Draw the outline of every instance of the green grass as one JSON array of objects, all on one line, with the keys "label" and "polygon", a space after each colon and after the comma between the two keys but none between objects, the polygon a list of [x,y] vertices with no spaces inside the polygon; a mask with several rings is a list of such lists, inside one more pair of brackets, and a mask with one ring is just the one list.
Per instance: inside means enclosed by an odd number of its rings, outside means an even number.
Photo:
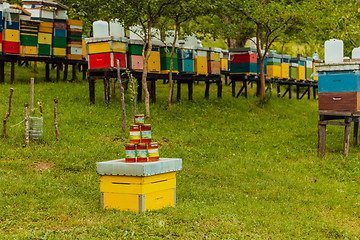
[{"label": "green grass", "polygon": [[[10,86],[14,88],[12,113],[8,121],[8,136],[0,136],[0,236],[4,239],[190,239],[245,239],[357,239],[359,235],[360,199],[359,195],[360,165],[358,148],[351,147],[349,158],[342,158],[343,137],[344,127],[328,126],[327,135],[326,157],[322,159],[317,158],[317,100],[290,100],[273,96],[264,104],[260,104],[252,91],[250,98],[232,98],[230,86],[223,86],[223,99],[217,99],[215,85],[211,86],[210,99],[204,99],[205,86],[201,83],[194,86],[194,102],[186,100],[187,90],[183,85],[183,99],[173,104],[169,112],[163,110],[166,100],[167,86],[157,81],[157,104],[151,104],[152,137],[161,144],[160,157],[183,158],[183,169],[177,173],[177,203],[175,208],[170,207],[142,214],[100,209],[99,185],[100,179],[95,170],[95,162],[124,158],[124,145],[128,140],[129,132],[121,133],[121,106],[118,88],[108,107],[105,103],[102,80],[96,83],[96,105],[89,106],[88,85],[86,81],[43,83],[41,76],[35,76],[35,102],[42,102],[44,106],[44,136],[42,141],[31,141],[30,146],[24,147],[24,124],[11,127],[24,119],[24,104],[29,102],[29,87],[27,78],[31,77],[31,68],[23,72],[23,80],[18,79],[14,85],[6,84],[0,85],[0,116],[5,116],[8,108],[8,98]],[[59,99],[58,116],[60,141],[56,143],[53,122],[53,98]],[[127,92],[127,125],[131,124],[131,102]],[[138,112],[144,113],[144,105],[140,102]]]}]

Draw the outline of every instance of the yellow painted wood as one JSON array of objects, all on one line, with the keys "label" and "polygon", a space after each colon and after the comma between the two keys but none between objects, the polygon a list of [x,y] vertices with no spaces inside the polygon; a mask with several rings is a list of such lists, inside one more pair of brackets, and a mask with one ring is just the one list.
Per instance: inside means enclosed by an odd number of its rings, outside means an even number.
[{"label": "yellow painted wood", "polygon": [[100,191],[103,192],[127,193],[132,194],[144,194],[152,192],[161,191],[170,188],[175,188],[176,186],[176,179],[174,178],[170,178],[172,179],[168,179],[160,181],[156,181],[151,183],[143,184],[126,183],[120,182],[100,182]]},{"label": "yellow painted wood", "polygon": [[89,54],[107,53],[111,52],[111,47],[110,42],[99,42],[97,43],[89,43],[88,48],[89,46]]},{"label": "yellow painted wood", "polygon": [[[163,74],[169,74],[170,72],[170,70],[161,70],[160,73]],[[172,71],[172,73],[176,74],[180,73],[177,71]]]},{"label": "yellow painted wood", "polygon": [[110,193],[104,192],[103,195],[103,204],[104,209],[109,208],[107,209],[111,209],[113,208],[121,210],[139,212],[139,196],[135,194],[112,193]]},{"label": "yellow painted wood", "polygon": [[40,21],[40,26],[38,27],[43,28],[41,27],[49,28],[53,28],[53,22],[42,21],[41,23]]},{"label": "yellow painted wood", "polygon": [[305,70],[305,66],[298,66],[297,73],[297,79],[295,80],[306,80]]},{"label": "yellow painted wood", "polygon": [[149,176],[144,177],[128,176],[111,176],[107,175],[101,176],[101,182],[112,182],[127,183],[142,184],[146,184],[150,183],[164,180],[174,178],[176,178],[176,172],[170,172],[168,173],[160,174]]},{"label": "yellow painted wood", "polygon": [[85,38],[82,38],[82,57],[85,58],[86,54],[86,49]]},{"label": "yellow painted wood", "polygon": [[207,58],[208,57],[199,57],[199,56],[195,59],[194,60],[194,67],[195,71],[197,74],[198,75],[208,75]]},{"label": "yellow painted wood", "polygon": [[229,69],[228,66],[228,60],[226,59],[222,59],[220,60],[221,64],[221,69]]},{"label": "yellow painted wood", "polygon": [[174,206],[174,189],[169,189],[159,192],[150,193],[145,195],[145,210],[149,210],[160,209],[167,206]]},{"label": "yellow painted wood", "polygon": [[7,41],[16,42],[20,42],[20,31],[18,30],[9,29],[5,29],[5,39],[3,40]]},{"label": "yellow painted wood", "polygon": [[53,32],[53,28],[47,27],[39,27],[39,34],[40,32],[44,33],[48,33],[52,34]]},{"label": "yellow painted wood", "polygon": [[21,46],[20,48],[21,52],[20,52],[21,54],[30,55],[36,55],[37,53],[37,47],[33,46]]},{"label": "yellow painted wood", "polygon": [[213,61],[220,61],[220,54],[216,52],[208,52],[208,60]]},{"label": "yellow painted wood", "polygon": [[66,59],[78,60],[82,60],[82,54],[67,54],[66,57]]},{"label": "yellow painted wood", "polygon": [[[313,73],[317,70],[315,70],[315,65],[319,63],[313,63],[312,69],[312,73]],[[317,81],[318,81],[318,77],[313,76],[312,79],[312,80]]]},{"label": "yellow painted wood", "polygon": [[281,63],[281,79],[289,79],[289,63]]},{"label": "yellow painted wood", "polygon": [[[139,206],[139,195],[137,194],[113,193],[109,193],[105,192],[103,194],[103,205],[105,209],[111,209],[113,208],[125,211],[131,211],[138,212],[140,211]],[[165,190],[147,194],[145,194],[145,205],[144,203],[145,211],[150,210],[159,209],[168,206],[174,206],[175,204],[174,193],[174,189],[167,189]]]},{"label": "yellow painted wood", "polygon": [[268,65],[267,68],[267,76],[270,78],[280,78],[281,76],[281,66],[272,65]]},{"label": "yellow painted wood", "polygon": [[53,55],[58,56],[66,56],[66,48],[53,48]]},{"label": "yellow painted wood", "polygon": [[120,42],[112,42],[112,44],[113,52],[124,53],[126,53],[126,43]]},{"label": "yellow painted wood", "polygon": [[67,19],[66,22],[67,20],[67,25],[69,25],[82,26],[83,25],[81,20],[75,20]]},{"label": "yellow painted wood", "polygon": [[39,32],[38,37],[38,43],[41,44],[47,44],[51,45],[52,43],[52,34],[48,33]]},{"label": "yellow painted wood", "polygon": [[161,69],[160,62],[160,52],[152,51],[148,60],[148,73],[160,73]]}]

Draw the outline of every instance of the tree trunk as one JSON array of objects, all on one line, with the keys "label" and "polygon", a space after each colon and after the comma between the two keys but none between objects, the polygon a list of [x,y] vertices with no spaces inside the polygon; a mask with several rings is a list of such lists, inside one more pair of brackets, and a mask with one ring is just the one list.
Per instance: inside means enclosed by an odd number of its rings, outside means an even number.
[{"label": "tree trunk", "polygon": [[176,24],[175,30],[173,43],[172,48],[170,55],[170,65],[169,80],[168,97],[167,101],[167,105],[166,109],[169,110],[170,110],[172,97],[173,93],[172,88],[173,90],[172,68],[173,70],[173,56],[175,48],[175,45],[177,37],[178,28],[178,24]]},{"label": "tree trunk", "polygon": [[8,112],[5,117],[3,121],[3,133],[5,137],[6,135],[6,128],[7,120],[11,113],[12,101],[12,97],[14,89],[12,87],[10,90],[9,103],[9,107]]},{"label": "tree trunk", "polygon": [[[151,23],[149,20],[148,24],[147,35],[147,39],[145,36],[145,38],[142,55],[144,64],[142,78],[142,87],[144,92],[145,100],[145,114],[148,120],[150,119],[150,108],[149,103],[150,95],[147,86],[147,76],[148,64],[148,60],[150,56],[152,47],[151,38]],[[144,33],[145,31],[147,29],[144,29]],[[147,44],[147,49],[145,49],[146,47]]]},{"label": "tree trunk", "polygon": [[124,134],[126,130],[126,112],[124,96],[124,89],[121,82],[120,65],[120,63],[118,59],[117,62],[117,76],[119,83],[120,90],[121,96],[122,114],[123,119],[122,124],[122,130]]},{"label": "tree trunk", "polygon": [[259,22],[257,25],[256,39],[257,51],[259,57],[260,63],[260,99],[261,101],[264,100],[265,96],[265,83],[264,66],[264,57],[266,53],[265,51],[263,55],[261,52],[261,48],[259,43],[260,35],[261,25]]}]

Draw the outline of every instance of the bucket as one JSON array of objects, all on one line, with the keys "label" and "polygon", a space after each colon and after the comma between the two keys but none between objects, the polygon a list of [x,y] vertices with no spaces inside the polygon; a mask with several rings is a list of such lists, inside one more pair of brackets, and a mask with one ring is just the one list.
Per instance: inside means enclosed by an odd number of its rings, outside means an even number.
[{"label": "bucket", "polygon": [[29,135],[31,139],[41,139],[43,135],[43,117],[35,117],[29,116]]},{"label": "bucket", "polygon": [[100,21],[95,21],[93,24],[93,34],[94,38],[109,37],[108,23],[105,21],[98,20]]},{"label": "bucket", "polygon": [[343,61],[343,40],[331,39],[325,42],[325,62],[326,64],[335,63],[342,63]]}]

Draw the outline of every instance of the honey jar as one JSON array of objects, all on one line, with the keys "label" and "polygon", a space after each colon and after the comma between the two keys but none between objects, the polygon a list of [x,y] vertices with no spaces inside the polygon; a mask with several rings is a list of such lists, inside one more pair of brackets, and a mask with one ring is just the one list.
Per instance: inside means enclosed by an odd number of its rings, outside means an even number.
[{"label": "honey jar", "polygon": [[137,114],[139,115],[135,115],[134,118],[134,124],[137,125],[144,125],[145,123],[145,121],[144,114]]},{"label": "honey jar", "polygon": [[141,143],[150,143],[151,141],[151,125],[149,124],[145,124],[141,126]]},{"label": "honey jar", "polygon": [[148,148],[149,162],[151,162],[158,161],[159,159],[159,155],[158,146],[157,142],[152,142],[148,144]]},{"label": "honey jar", "polygon": [[133,144],[139,144],[141,140],[140,130],[140,126],[136,125],[131,125],[130,128],[130,143]]},{"label": "honey jar", "polygon": [[125,147],[125,162],[136,162],[136,148],[134,144],[126,144]]},{"label": "honey jar", "polygon": [[138,144],[136,150],[137,148],[136,152],[137,158],[137,162],[147,162],[148,152],[146,144]]}]

